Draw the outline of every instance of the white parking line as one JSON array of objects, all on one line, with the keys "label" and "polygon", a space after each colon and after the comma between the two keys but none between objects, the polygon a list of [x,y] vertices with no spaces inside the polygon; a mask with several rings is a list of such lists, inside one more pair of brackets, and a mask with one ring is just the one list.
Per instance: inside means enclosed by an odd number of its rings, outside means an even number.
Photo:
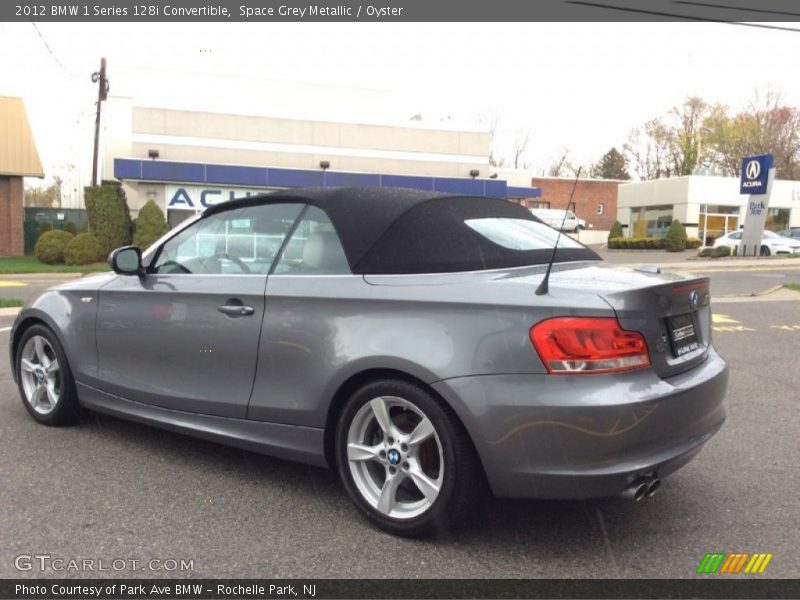
[{"label": "white parking line", "polygon": [[11,330],[13,328],[10,326],[8,327],[6,327],[0,328],[0,332],[3,332]]}]

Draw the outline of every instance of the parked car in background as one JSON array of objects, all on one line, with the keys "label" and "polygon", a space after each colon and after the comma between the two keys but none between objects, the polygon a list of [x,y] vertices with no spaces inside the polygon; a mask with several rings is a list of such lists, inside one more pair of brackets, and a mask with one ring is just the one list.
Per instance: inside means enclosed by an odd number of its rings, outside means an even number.
[{"label": "parked car in background", "polygon": [[[115,250],[108,260],[113,271],[64,283],[41,294],[21,310],[10,333],[11,367],[27,412],[42,425],[60,425],[76,419],[84,408],[336,471],[357,509],[375,524],[395,534],[413,536],[438,531],[472,511],[486,486],[497,496],[524,498],[580,498],[621,495],[636,501],[654,494],[662,479],[689,462],[724,423],[728,368],[712,345],[709,278],[606,266],[595,252],[538,221],[525,207],[500,199],[455,196],[407,190],[350,188],[282,191],[219,204],[177,226],[143,253],[132,245]],[[65,447],[59,468],[81,474]]]},{"label": "parked car in background", "polygon": [[784,237],[793,239],[800,240],[800,227],[793,228],[789,228],[779,232],[780,235]]},{"label": "parked car in background", "polygon": [[529,209],[532,214],[546,224],[556,229],[561,229],[568,232],[578,232],[581,227],[585,227],[585,222],[577,217],[573,211],[560,209]]},{"label": "parked car in background", "polygon": [[[773,254],[795,254],[800,253],[800,242],[777,234],[771,231],[764,231],[762,235],[760,254],[762,256],[769,256]],[[742,237],[742,230],[738,230],[719,237],[714,242],[714,247],[727,246],[731,248],[734,252],[739,247]]]}]

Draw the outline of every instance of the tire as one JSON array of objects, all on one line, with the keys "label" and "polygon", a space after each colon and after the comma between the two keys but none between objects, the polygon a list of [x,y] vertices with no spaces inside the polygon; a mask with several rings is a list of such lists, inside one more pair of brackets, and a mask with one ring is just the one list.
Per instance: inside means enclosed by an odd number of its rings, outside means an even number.
[{"label": "tire", "polygon": [[770,256],[771,254],[770,248],[766,245],[762,245],[760,249],[760,256]]},{"label": "tire", "polygon": [[15,366],[18,377],[18,386],[23,403],[31,416],[39,423],[52,426],[69,424],[77,421],[79,414],[79,406],[74,381],[67,358],[60,343],[54,333],[46,326],[36,324],[25,330],[20,340],[15,358]]},{"label": "tire", "polygon": [[419,537],[443,531],[466,515],[483,498],[485,487],[479,459],[463,427],[453,412],[425,389],[405,381],[388,379],[373,382],[361,388],[348,399],[339,418],[336,433],[336,455],[337,469],[346,490],[360,511],[377,526],[390,533],[405,537]]}]

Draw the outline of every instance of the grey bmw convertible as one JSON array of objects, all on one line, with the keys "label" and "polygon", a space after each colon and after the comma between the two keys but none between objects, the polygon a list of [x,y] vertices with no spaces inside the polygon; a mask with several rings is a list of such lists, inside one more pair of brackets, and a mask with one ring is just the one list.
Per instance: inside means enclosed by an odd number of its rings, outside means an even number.
[{"label": "grey bmw convertible", "polygon": [[711,343],[709,279],[605,265],[595,252],[537,220],[526,208],[508,201],[394,189],[309,189],[277,192],[218,204],[179,225],[143,253],[132,245],[115,250],[108,259],[113,272],[82,278],[50,289],[31,301],[17,316],[10,338],[10,358],[25,408],[41,424],[58,425],[74,421],[87,409],[288,459],[335,469],[358,510],[379,526],[397,535],[416,536],[440,530],[464,517],[488,488],[495,496],[525,498],[583,498],[620,495],[639,500],[653,494],[663,478],[690,461],[723,423],[728,368]]}]

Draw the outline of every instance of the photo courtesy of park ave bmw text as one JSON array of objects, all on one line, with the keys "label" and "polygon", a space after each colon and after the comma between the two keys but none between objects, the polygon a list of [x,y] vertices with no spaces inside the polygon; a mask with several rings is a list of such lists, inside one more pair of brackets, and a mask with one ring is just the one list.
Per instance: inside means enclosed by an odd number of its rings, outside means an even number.
[{"label": "photo courtesy of park ave bmw text", "polygon": [[800,598],[800,500],[795,492],[800,354],[800,10],[785,0],[720,2],[637,1],[393,0],[381,3],[244,0],[141,2],[130,0],[15,1],[0,4],[0,340],[8,349],[0,369],[0,597],[17,599],[544,598]]}]

